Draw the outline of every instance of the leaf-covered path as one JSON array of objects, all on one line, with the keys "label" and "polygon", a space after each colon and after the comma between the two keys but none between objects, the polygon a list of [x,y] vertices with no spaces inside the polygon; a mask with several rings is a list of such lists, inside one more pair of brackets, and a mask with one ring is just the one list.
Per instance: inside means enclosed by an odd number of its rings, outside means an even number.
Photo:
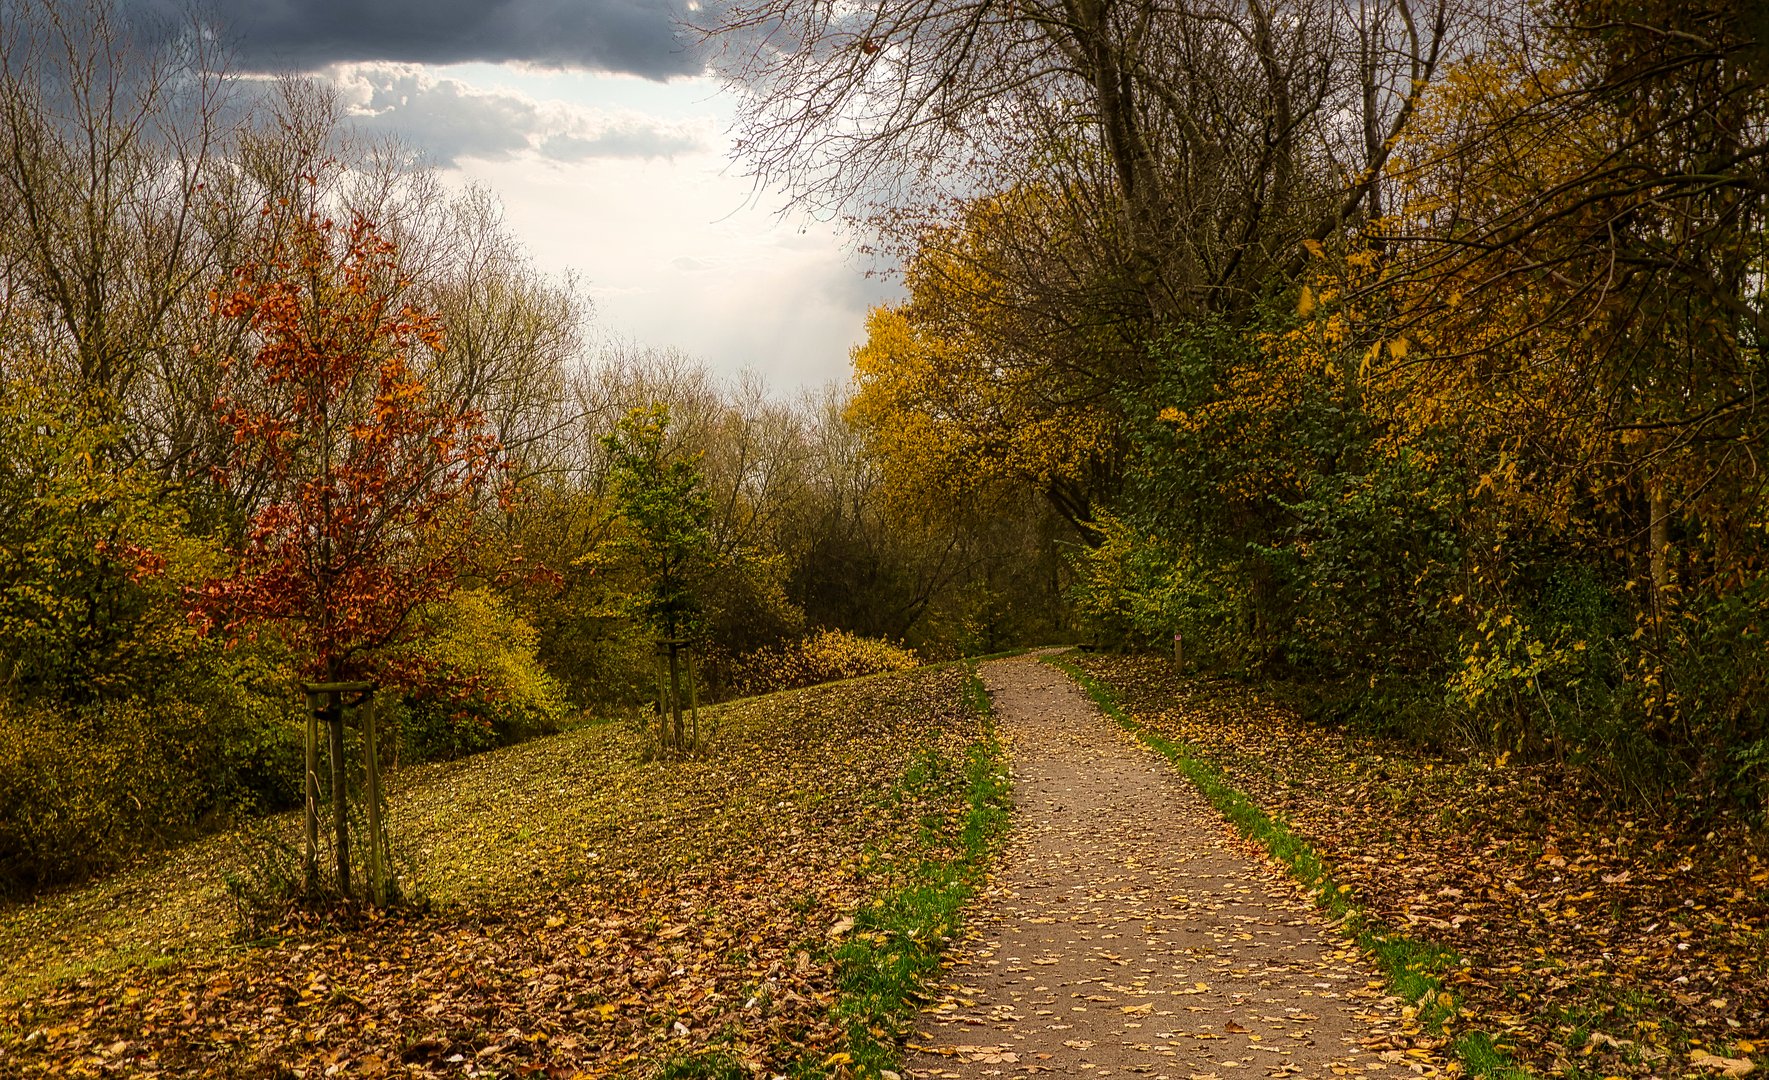
[{"label": "leaf-covered path", "polygon": [[1016,816],[999,872],[972,917],[973,931],[957,952],[944,999],[921,1017],[906,1066],[917,1076],[947,1078],[1058,1073],[1090,1077],[1140,1073],[1158,1080],[1236,1080],[1263,1076],[1438,1075],[1444,1066],[1415,1043],[1412,1016],[1355,948],[1328,925],[1284,873],[1236,835],[1189,783],[1105,717],[1061,674],[1029,657],[985,666],[1001,731],[1013,749]]}]

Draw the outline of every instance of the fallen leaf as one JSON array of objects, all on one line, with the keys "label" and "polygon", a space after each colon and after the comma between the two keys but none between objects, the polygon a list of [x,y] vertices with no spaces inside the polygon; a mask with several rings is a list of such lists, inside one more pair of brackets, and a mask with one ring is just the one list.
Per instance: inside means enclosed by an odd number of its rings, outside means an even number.
[{"label": "fallen leaf", "polygon": [[1748,1058],[1728,1058],[1705,1051],[1695,1051],[1690,1056],[1690,1063],[1696,1068],[1718,1073],[1730,1078],[1744,1077],[1755,1070],[1755,1063]]}]

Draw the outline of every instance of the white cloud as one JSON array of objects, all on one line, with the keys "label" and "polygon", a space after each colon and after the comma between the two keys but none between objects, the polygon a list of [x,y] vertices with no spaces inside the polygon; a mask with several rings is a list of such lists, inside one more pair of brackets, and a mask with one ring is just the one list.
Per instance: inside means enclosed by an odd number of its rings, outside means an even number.
[{"label": "white cloud", "polygon": [[320,73],[336,85],[354,124],[362,131],[390,133],[442,166],[454,166],[468,159],[489,162],[526,158],[568,163],[594,158],[665,158],[714,152],[721,139],[718,120],[709,115],[666,118],[632,110],[602,108],[582,103],[537,98],[516,89],[479,86],[416,64],[371,62],[333,66]]},{"label": "white cloud", "polygon": [[752,368],[782,391],[844,377],[850,348],[862,339],[866,307],[897,295],[892,283],[867,278],[834,226],[777,215],[775,205],[757,205],[747,180],[724,172],[721,160],[710,156],[679,160],[594,159],[540,170],[513,160],[470,164],[462,172],[503,194],[509,224],[527,240],[542,266],[579,271],[597,307],[597,320],[611,337],[685,349],[728,374]]},{"label": "white cloud", "polygon": [[754,187],[728,159],[730,105],[711,78],[655,83],[628,77],[546,72],[485,63],[442,68],[410,64],[360,63],[327,69],[360,129],[393,135],[438,163],[452,180],[483,184],[501,198],[507,223],[547,271],[575,273],[596,305],[595,318],[604,337],[685,349],[726,375],[753,369],[783,393],[847,376],[849,349],[863,338],[866,308],[898,295],[892,282],[868,278],[836,226],[781,212],[780,201]]}]

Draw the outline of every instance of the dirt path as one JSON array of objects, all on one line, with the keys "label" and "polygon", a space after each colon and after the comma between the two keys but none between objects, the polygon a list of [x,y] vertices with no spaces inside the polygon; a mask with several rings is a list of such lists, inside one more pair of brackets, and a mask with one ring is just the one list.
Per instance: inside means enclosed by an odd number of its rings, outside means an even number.
[{"label": "dirt path", "polygon": [[987,664],[982,671],[1014,759],[1015,820],[999,874],[970,917],[973,930],[956,955],[944,1001],[922,1014],[906,1065],[914,1077],[958,1078],[1051,1072],[1094,1077],[1141,1073],[1157,1080],[1250,1080],[1255,1077],[1437,1076],[1443,1066],[1420,1051],[1408,1052],[1411,1021],[1365,959],[1324,921],[1293,883],[1237,836],[1186,780],[1106,718],[1062,674],[1029,657]]}]

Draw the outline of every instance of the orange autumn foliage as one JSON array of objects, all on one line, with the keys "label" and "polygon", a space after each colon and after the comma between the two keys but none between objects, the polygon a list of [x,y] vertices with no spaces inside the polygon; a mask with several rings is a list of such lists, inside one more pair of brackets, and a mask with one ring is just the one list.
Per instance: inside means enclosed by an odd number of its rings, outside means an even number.
[{"label": "orange autumn foliage", "polygon": [[267,623],[279,624],[306,657],[309,673],[330,680],[371,667],[370,653],[405,637],[417,607],[446,595],[472,559],[472,511],[506,492],[500,483],[500,449],[477,413],[431,397],[420,373],[424,358],[441,350],[443,330],[435,316],[405,303],[396,247],[359,214],[343,225],[310,212],[287,222],[287,238],[237,270],[233,288],[211,296],[214,314],[242,325],[245,346],[221,360],[222,389],[215,402],[219,424],[232,433],[233,451],[221,478],[252,500],[250,516],[230,573],[207,581],[195,598],[194,615],[205,628],[238,636]]}]

